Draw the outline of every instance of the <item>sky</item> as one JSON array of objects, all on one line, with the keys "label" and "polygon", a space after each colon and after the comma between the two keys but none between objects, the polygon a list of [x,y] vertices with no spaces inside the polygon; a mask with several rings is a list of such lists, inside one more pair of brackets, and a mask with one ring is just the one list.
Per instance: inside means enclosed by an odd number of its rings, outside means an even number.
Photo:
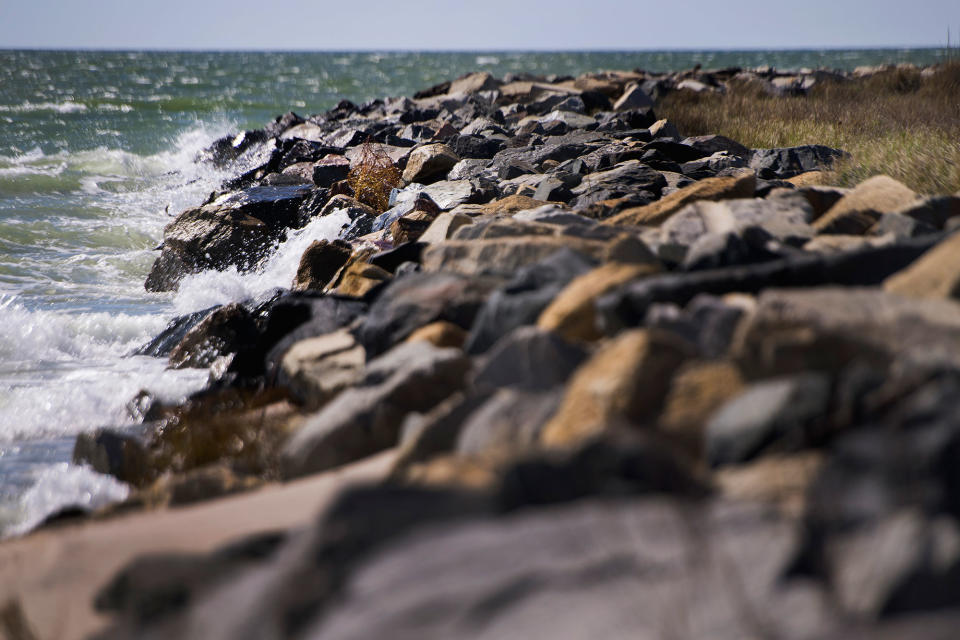
[{"label": "sky", "polygon": [[960,2],[954,0],[802,0],[798,1],[646,0],[471,0],[333,0],[163,0],[157,3],[134,0],[0,0],[0,48],[186,49],[277,50],[617,50],[799,48],[863,48],[889,46],[944,46],[949,24],[955,41],[960,39]]}]

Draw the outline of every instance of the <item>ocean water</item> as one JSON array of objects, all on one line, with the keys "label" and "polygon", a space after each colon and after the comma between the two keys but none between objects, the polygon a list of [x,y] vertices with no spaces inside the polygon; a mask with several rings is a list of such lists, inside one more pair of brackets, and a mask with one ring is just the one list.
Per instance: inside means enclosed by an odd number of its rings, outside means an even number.
[{"label": "ocean water", "polygon": [[24,532],[65,505],[97,506],[124,498],[128,487],[70,462],[74,436],[83,430],[131,423],[126,404],[142,389],[168,399],[182,399],[205,383],[205,370],[167,371],[164,361],[127,355],[158,332],[175,315],[251,296],[275,286],[289,286],[302,250],[314,239],[333,236],[341,221],[317,221],[294,235],[255,273],[209,272],[187,278],[177,294],[149,294],[142,288],[165,224],[182,209],[197,204],[228,175],[195,161],[197,153],[220,135],[262,125],[290,108],[302,114],[324,111],[343,98],[359,102],[377,97],[405,95],[472,70],[572,75],[603,69],[677,70],[700,64],[707,68],[771,65],[781,68],[818,67],[845,68],[891,62],[933,63],[945,53],[935,49],[900,50],[589,53],[289,53],[0,51],[0,536]]}]

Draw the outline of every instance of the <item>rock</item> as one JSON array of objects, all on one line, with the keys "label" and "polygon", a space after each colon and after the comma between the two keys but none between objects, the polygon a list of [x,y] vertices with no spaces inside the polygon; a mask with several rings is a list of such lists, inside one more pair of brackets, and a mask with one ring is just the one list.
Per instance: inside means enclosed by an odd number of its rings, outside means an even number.
[{"label": "rock", "polygon": [[352,249],[349,243],[339,240],[330,241],[322,240],[312,242],[302,255],[291,289],[295,291],[313,290],[322,290],[331,282],[336,274],[348,261],[352,253]]},{"label": "rock", "polygon": [[744,158],[750,157],[751,150],[740,143],[721,135],[706,135],[685,138],[682,142],[696,149],[706,156],[709,156],[719,152],[725,152],[729,155]]},{"label": "rock", "polygon": [[346,211],[352,219],[357,215],[361,215],[371,217],[377,217],[377,212],[371,207],[350,196],[341,194],[331,197],[330,199],[319,212],[317,216],[324,217],[330,215],[338,211]]},{"label": "rock", "polygon": [[471,94],[486,91],[492,91],[498,89],[502,83],[487,72],[475,72],[463,76],[451,82],[447,93],[451,95],[462,94]]},{"label": "rock", "polygon": [[896,361],[899,368],[924,370],[947,366],[960,361],[960,305],[948,300],[903,298],[877,289],[832,287],[821,287],[816,289],[766,290],[758,298],[757,308],[741,328],[732,351],[740,367],[752,378],[815,371],[836,372],[856,360],[881,371]]},{"label": "rock", "polygon": [[156,357],[167,357],[175,346],[182,341],[186,333],[217,308],[212,307],[174,318],[161,332],[148,343],[138,348],[132,355],[142,355]]},{"label": "rock", "polygon": [[677,440],[696,460],[703,457],[705,425],[713,413],[741,391],[744,383],[737,367],[726,361],[715,362],[693,361],[680,369],[674,377],[664,403],[663,411],[658,420],[658,429]]},{"label": "rock", "polygon": [[474,323],[465,348],[470,353],[483,353],[503,336],[520,326],[534,324],[541,313],[569,281],[592,268],[593,264],[578,253],[565,249],[561,249],[539,262],[520,269],[507,284],[493,292],[485,302]]},{"label": "rock", "polygon": [[928,224],[908,216],[897,213],[883,213],[869,230],[869,234],[876,237],[893,236],[896,240],[916,237],[929,234],[936,234],[938,229]]},{"label": "rock", "polygon": [[399,246],[408,243],[416,242],[420,237],[429,227],[435,218],[434,214],[419,211],[415,211],[398,218],[390,225],[390,232],[394,245]]},{"label": "rock", "polygon": [[889,277],[883,284],[886,291],[907,297],[930,298],[960,298],[960,234],[953,234],[938,244],[907,268]]},{"label": "rock", "polygon": [[471,158],[467,157],[458,162],[448,173],[446,177],[449,180],[467,180],[477,178],[484,174],[490,162],[486,159]]},{"label": "rock", "polygon": [[813,209],[813,220],[818,219],[838,202],[850,190],[836,187],[800,185],[792,189],[782,189],[778,188],[771,190],[767,197],[771,199],[782,198],[794,198],[798,194],[803,196]]},{"label": "rock", "polygon": [[468,276],[486,275],[508,277],[524,266],[538,262],[556,251],[567,248],[598,261],[604,257],[607,246],[605,242],[569,237],[539,235],[535,237],[512,237],[477,240],[455,240],[433,245],[425,250],[423,256],[423,267],[425,271],[455,273]]},{"label": "rock", "polygon": [[357,385],[341,393],[318,413],[307,419],[303,426],[284,446],[282,453],[283,474],[289,478],[318,472],[359,459],[395,445],[398,440],[403,417],[410,412],[428,410],[462,386],[470,366],[469,361],[458,349],[439,349],[422,340],[403,344],[369,363],[362,379]]},{"label": "rock", "polygon": [[233,303],[213,310],[185,334],[182,340],[171,351],[169,357],[170,366],[175,369],[189,367],[208,367],[220,356],[236,352],[256,341],[259,331],[250,313],[243,306]]},{"label": "rock", "polygon": [[575,372],[567,388],[561,407],[544,429],[542,435],[542,443],[548,447],[564,447],[583,442],[620,424],[642,424],[656,416],[668,390],[673,373],[692,353],[692,348],[684,341],[670,334],[638,330],[624,332],[603,346]]},{"label": "rock", "polygon": [[295,342],[286,352],[281,359],[277,383],[289,390],[292,396],[309,410],[317,410],[342,391],[358,382],[362,377],[366,356],[365,351],[345,328],[336,332]]},{"label": "rock", "polygon": [[148,462],[149,437],[156,425],[152,423],[146,423],[132,429],[98,429],[92,432],[83,432],[78,435],[74,444],[72,459],[74,464],[86,464],[96,472],[112,476],[123,482],[137,486],[141,486],[153,480],[154,474]]},{"label": "rock", "polygon": [[406,264],[415,266],[419,269],[419,264],[423,250],[427,244],[419,242],[407,242],[388,250],[376,253],[369,258],[368,262],[396,275],[400,275],[398,272],[402,265]]},{"label": "rock", "polygon": [[830,255],[800,255],[758,264],[688,273],[671,273],[653,276],[624,285],[597,301],[598,316],[604,334],[612,335],[625,327],[633,327],[643,322],[653,304],[664,302],[685,305],[699,294],[721,295],[736,292],[752,294],[778,287],[792,288],[830,286],[841,287],[831,295],[838,295],[837,301],[831,300],[830,304],[842,304],[842,286],[877,286],[887,277],[911,263],[936,242],[934,237],[922,237],[892,245]]},{"label": "rock", "polygon": [[752,171],[746,171],[736,176],[709,178],[696,182],[648,205],[625,210],[611,218],[605,220],[603,224],[620,225],[655,225],[663,222],[686,205],[699,200],[719,200],[752,197],[755,189],[756,177]]},{"label": "rock", "polygon": [[812,439],[806,432],[806,428],[816,421],[825,419],[830,399],[831,380],[823,374],[808,373],[788,377],[768,379],[754,384],[724,405],[710,420],[706,426],[706,456],[709,463],[714,466],[746,462],[768,447],[776,446],[778,450],[795,450],[810,444]]},{"label": "rock", "polygon": [[392,274],[384,269],[375,265],[358,260],[349,264],[344,270],[335,290],[338,295],[356,298],[363,298],[376,288],[391,279]]},{"label": "rock", "polygon": [[[453,151],[461,160],[449,171],[453,172],[466,160],[473,160],[477,159],[488,160],[492,159],[505,145],[504,141],[496,138],[485,138],[479,135],[460,135],[449,140],[448,144]],[[488,162],[473,163],[473,166],[486,167]],[[448,180],[457,178],[448,175]],[[461,166],[461,171],[465,170]]]},{"label": "rock", "polygon": [[638,84],[630,84],[613,105],[614,111],[620,111],[649,108],[654,106],[653,100],[643,90]]},{"label": "rock", "polygon": [[258,488],[264,484],[263,480],[254,476],[237,474],[224,465],[217,464],[203,467],[181,474],[167,474],[158,479],[151,485],[139,491],[128,502],[142,504],[153,509],[182,506],[226,496]]},{"label": "rock", "polygon": [[748,296],[733,294],[720,298],[707,294],[695,295],[683,311],[673,304],[654,304],[648,310],[643,322],[645,326],[670,331],[678,334],[697,346],[701,355],[708,359],[719,359],[725,357],[741,319],[755,308],[755,300]]},{"label": "rock", "polygon": [[518,328],[497,342],[488,353],[486,359],[476,372],[472,382],[472,386],[496,388],[505,387],[533,391],[545,391],[564,384],[569,376],[583,361],[588,356],[582,348],[566,341],[556,334],[530,326]]},{"label": "rock", "polygon": [[162,254],[155,262],[144,284],[148,291],[167,291],[175,288],[184,275],[208,269],[223,269],[235,264],[242,270],[250,269],[264,256],[271,245],[283,236],[285,229],[300,224],[299,207],[309,192],[305,186],[282,186],[278,187],[254,187],[220,197],[210,204],[186,210],[165,228]]},{"label": "rock", "polygon": [[897,239],[891,235],[877,237],[857,235],[840,235],[826,234],[815,237],[803,246],[803,250],[809,253],[817,253],[825,255],[854,252],[893,245]]},{"label": "rock", "polygon": [[885,176],[874,176],[858,185],[841,199],[813,224],[818,233],[849,234],[853,235],[865,233],[879,218],[884,213],[892,213],[913,203],[917,198],[917,194],[897,181]]},{"label": "rock", "polygon": [[350,169],[350,160],[343,156],[331,155],[326,157],[314,164],[311,177],[313,183],[320,187],[329,188],[336,182],[347,179]]},{"label": "rock", "polygon": [[650,134],[654,139],[659,138],[669,138],[674,140],[678,140],[682,137],[676,127],[666,119],[662,119],[657,121],[649,127]]},{"label": "rock", "polygon": [[434,244],[446,241],[451,238],[455,231],[462,226],[472,224],[472,218],[464,214],[453,212],[444,212],[439,215],[431,224],[425,232],[420,237],[418,241],[429,244]]},{"label": "rock", "polygon": [[448,210],[452,209],[458,205],[469,202],[476,197],[476,190],[470,180],[444,180],[432,184],[424,188],[424,192],[438,205],[441,210]]},{"label": "rock", "polygon": [[806,451],[798,453],[783,455],[767,455],[752,462],[742,465],[722,467],[716,470],[713,477],[724,496],[741,501],[763,502],[777,505],[787,515],[796,517],[802,516],[805,510],[809,491],[823,464],[823,453],[816,451]]},{"label": "rock", "polygon": [[425,341],[439,348],[461,348],[466,340],[467,334],[462,328],[450,322],[444,321],[438,321],[424,326],[416,330],[408,336],[405,342]]},{"label": "rock", "polygon": [[656,273],[660,269],[654,264],[633,264],[609,263],[596,268],[576,278],[566,286],[540,316],[537,322],[539,328],[548,331],[553,331],[571,341],[590,341],[599,339],[601,335],[596,328],[595,300],[612,289],[632,280],[640,278]]},{"label": "rock", "polygon": [[759,177],[764,179],[779,178],[790,178],[806,172],[830,168],[834,162],[847,156],[843,151],[820,145],[806,145],[797,147],[769,149],[758,149],[754,151],[750,159],[749,166],[756,171]]},{"label": "rock", "polygon": [[644,165],[638,160],[629,160],[609,170],[589,174],[583,178],[579,185],[571,190],[577,197],[573,204],[577,207],[584,207],[598,201],[620,197],[638,192],[648,192],[652,198],[657,197],[667,182],[660,173]]},{"label": "rock", "polygon": [[937,229],[943,229],[948,221],[960,215],[960,195],[952,196],[937,196],[927,197],[908,204],[897,211],[897,213]]},{"label": "rock", "polygon": [[454,151],[445,144],[433,144],[415,149],[410,155],[403,173],[403,179],[407,184],[415,182],[427,184],[443,178],[460,160]]},{"label": "rock", "polygon": [[386,351],[421,327],[437,321],[448,321],[464,329],[469,328],[487,297],[500,282],[481,278],[472,279],[452,274],[428,273],[415,273],[394,280],[381,292],[358,328],[357,335],[370,357],[374,357]]},{"label": "rock", "polygon": [[457,454],[467,457],[482,457],[488,460],[500,456],[508,460],[526,451],[534,449],[539,440],[540,431],[557,409],[563,396],[559,389],[538,392],[506,387],[499,389],[464,421],[455,448]]}]

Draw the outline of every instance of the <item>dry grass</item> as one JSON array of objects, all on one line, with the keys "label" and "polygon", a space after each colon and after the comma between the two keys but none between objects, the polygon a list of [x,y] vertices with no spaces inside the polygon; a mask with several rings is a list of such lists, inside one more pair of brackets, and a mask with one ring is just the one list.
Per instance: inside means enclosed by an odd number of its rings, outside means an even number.
[{"label": "dry grass", "polygon": [[391,160],[382,150],[380,146],[368,140],[361,147],[359,157],[352,164],[347,180],[354,192],[354,197],[378,211],[383,213],[388,207],[390,194],[392,189],[399,186],[401,182],[401,173]]},{"label": "dry grass", "polygon": [[851,186],[872,175],[887,174],[903,182],[918,192],[943,194],[960,192],[960,63],[955,62],[941,68],[934,76],[924,78],[917,70],[895,69],[866,78],[843,82],[820,83],[808,96],[775,97],[768,95],[758,86],[739,84],[725,95],[699,95],[686,92],[676,92],[666,97],[658,107],[658,113],[674,122],[685,135],[723,134],[753,148],[793,146],[804,144],[822,144],[847,150],[853,158],[837,166],[832,177],[836,185]]}]

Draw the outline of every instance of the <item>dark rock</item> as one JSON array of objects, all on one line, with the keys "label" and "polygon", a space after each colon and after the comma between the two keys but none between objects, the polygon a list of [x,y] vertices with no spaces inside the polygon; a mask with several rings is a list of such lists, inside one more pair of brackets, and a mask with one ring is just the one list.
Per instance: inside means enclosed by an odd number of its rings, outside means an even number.
[{"label": "dark rock", "polygon": [[645,151],[653,150],[658,152],[662,157],[678,163],[684,163],[700,159],[707,155],[699,148],[669,139],[656,139],[644,146]]},{"label": "dark rock", "polygon": [[167,327],[148,343],[138,348],[132,355],[142,355],[156,357],[167,357],[176,345],[181,342],[186,333],[213,311],[217,307],[211,307],[206,309],[180,316],[171,320]]},{"label": "dark rock", "polygon": [[622,163],[611,169],[586,175],[578,186],[572,189],[577,198],[571,203],[577,208],[586,206],[595,202],[624,196],[640,192],[646,192],[655,197],[659,195],[665,185],[666,181],[661,174],[636,160],[631,160]]},{"label": "dark rock", "polygon": [[331,156],[318,162],[313,165],[312,178],[313,183],[320,187],[325,188],[331,187],[334,183],[347,178],[350,170],[350,161],[343,156]]},{"label": "dark rock", "polygon": [[671,331],[680,335],[697,346],[700,353],[705,359],[717,359],[723,357],[727,352],[740,321],[747,312],[743,305],[732,304],[710,295],[705,294],[694,297],[683,311],[673,305],[657,304],[651,306],[644,322],[645,326]]},{"label": "dark rock", "polygon": [[251,315],[244,307],[236,303],[219,307],[212,311],[186,333],[179,343],[172,349],[169,355],[171,368],[198,367],[207,367],[220,356],[247,348],[258,339],[259,333],[258,328]]},{"label": "dark rock", "polygon": [[469,329],[486,298],[498,283],[494,280],[482,278],[469,278],[452,274],[430,273],[415,273],[393,281],[382,291],[357,330],[357,335],[370,357],[375,357],[407,337],[416,329],[432,322],[444,319],[464,329]]},{"label": "dark rock", "polygon": [[310,289],[321,290],[330,284],[336,274],[348,261],[352,253],[352,248],[348,243],[341,240],[328,241],[320,240],[312,243],[303,253],[291,288],[295,290],[306,290]]},{"label": "dark rock", "polygon": [[686,138],[681,142],[698,150],[705,156],[709,156],[719,152],[724,152],[732,156],[736,156],[742,158],[749,158],[751,151],[743,145],[729,138],[719,135],[706,135]]},{"label": "dark rock", "polygon": [[478,135],[460,135],[455,138],[448,141],[448,144],[457,156],[463,159],[469,158],[474,159],[492,159],[496,153],[500,151],[504,145],[503,141],[493,138],[485,138]]},{"label": "dark rock", "polygon": [[807,145],[797,147],[773,149],[755,149],[749,161],[749,166],[757,171],[760,178],[788,178],[810,171],[826,169],[832,166],[835,161],[846,156],[845,152],[820,145]]},{"label": "dark rock", "polygon": [[139,486],[152,480],[154,476],[149,464],[147,452],[149,437],[157,427],[154,423],[146,423],[133,429],[101,429],[91,432],[84,432],[78,435],[75,442],[72,457],[74,464],[87,464],[96,472],[113,476],[123,482]]},{"label": "dark rock", "polygon": [[548,390],[564,383],[572,372],[583,362],[587,355],[583,348],[569,343],[553,333],[541,331],[535,327],[521,327],[499,340],[491,349],[473,379],[473,384],[488,387],[508,387],[521,390],[538,391]]},{"label": "dark rock", "polygon": [[767,447],[775,447],[779,450],[792,450],[812,444],[804,429],[815,420],[825,420],[830,400],[831,379],[821,374],[811,373],[789,377],[768,379],[750,386],[741,394],[728,402],[711,418],[706,427],[706,454],[708,462],[715,466],[746,462]]},{"label": "dark rock", "polygon": [[261,259],[272,244],[282,237],[285,230],[299,222],[299,208],[310,189],[298,186],[288,187],[255,187],[219,198],[211,204],[185,211],[165,228],[162,253],[144,283],[148,291],[164,291],[174,289],[184,275],[207,269],[223,269],[233,264],[242,269],[249,269]]}]

